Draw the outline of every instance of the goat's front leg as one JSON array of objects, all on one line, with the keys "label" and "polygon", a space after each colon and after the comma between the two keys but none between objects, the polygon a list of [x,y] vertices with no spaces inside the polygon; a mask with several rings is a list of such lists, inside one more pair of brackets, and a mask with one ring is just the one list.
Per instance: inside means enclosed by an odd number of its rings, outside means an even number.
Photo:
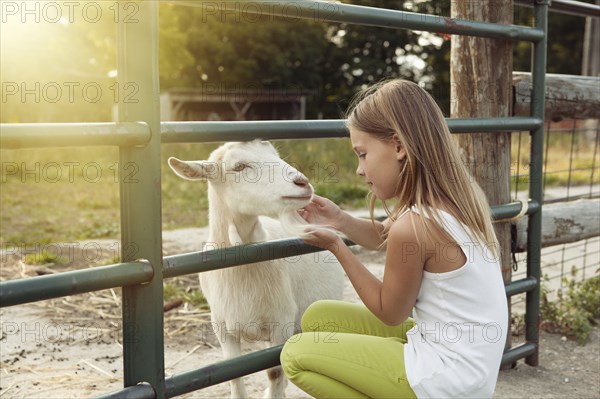
[{"label": "goat's front leg", "polygon": [[[267,370],[267,374],[269,382],[269,387],[265,390],[264,397],[266,399],[277,398],[277,399],[285,397],[285,391],[288,381],[280,365]],[[293,326],[292,320],[290,322],[277,325],[271,333],[272,333],[270,342],[266,342],[268,348],[269,347],[283,344],[292,334],[294,330],[289,328]]]},{"label": "goat's front leg", "polygon": [[287,378],[284,373],[280,365],[267,370],[267,373],[269,381],[269,387],[265,390],[264,397],[266,399],[277,398],[277,399],[285,397],[285,391],[287,384]]},{"label": "goat's front leg", "polygon": [[[241,333],[238,328],[233,330],[223,331],[219,334],[217,334],[223,353],[225,359],[231,359],[241,355]],[[246,388],[242,377],[236,379],[230,380],[231,396],[232,399],[236,398],[247,398],[248,396],[245,389]]]}]

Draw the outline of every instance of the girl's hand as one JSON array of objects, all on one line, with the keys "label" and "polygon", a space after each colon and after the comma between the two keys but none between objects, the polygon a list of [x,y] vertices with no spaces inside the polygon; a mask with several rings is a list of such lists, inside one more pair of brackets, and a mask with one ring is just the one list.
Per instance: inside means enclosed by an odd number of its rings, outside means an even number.
[{"label": "girl's hand", "polygon": [[302,238],[306,244],[316,246],[330,251],[335,255],[341,247],[346,245],[340,237],[334,232],[328,229],[312,228],[308,228],[302,236]]},{"label": "girl's hand", "polygon": [[345,213],[335,203],[328,199],[314,194],[310,204],[298,211],[301,217],[310,224],[314,224],[330,226],[338,230],[341,230],[342,220]]}]

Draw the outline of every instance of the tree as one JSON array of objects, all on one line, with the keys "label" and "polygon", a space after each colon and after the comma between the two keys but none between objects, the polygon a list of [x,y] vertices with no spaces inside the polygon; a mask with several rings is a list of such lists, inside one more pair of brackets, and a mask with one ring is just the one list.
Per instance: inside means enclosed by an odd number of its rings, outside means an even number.
[{"label": "tree", "polygon": [[[584,18],[578,16],[558,13],[549,11],[548,21],[547,73],[568,74],[580,75],[581,71],[581,64],[583,49],[583,39],[585,27]],[[517,42],[514,47],[514,71],[529,71],[531,68],[531,44],[527,42]],[[519,7],[515,7],[514,19],[514,23],[520,25],[533,26],[533,11],[531,8]],[[583,1],[586,2],[593,3],[593,1]]]},{"label": "tree", "polygon": [[[160,4],[160,69],[161,89],[180,87],[208,88],[214,90],[282,89],[311,91],[307,106],[307,118],[337,118],[341,116],[356,89],[382,79],[400,77],[418,82],[431,93],[446,114],[450,111],[450,78],[449,74],[450,42],[446,36],[431,33],[305,20],[239,13],[208,12],[202,5],[219,3],[195,1],[196,8],[165,2]],[[2,122],[71,121],[110,120],[115,100],[132,93],[116,86],[116,72],[114,2],[91,2],[102,7],[102,18],[94,23],[87,23],[78,16],[74,22],[26,24],[14,29],[19,23],[19,17],[0,26],[0,71],[3,83],[25,84],[28,89],[36,82],[43,84],[56,82],[64,89],[63,95],[58,102],[41,101],[37,104],[30,95],[22,102],[20,94],[10,95],[2,101]],[[583,32],[582,18],[552,13],[549,22],[550,38],[548,54],[548,72],[579,74]],[[450,2],[390,0],[344,0],[345,3],[446,16],[450,13]],[[530,43],[520,42],[515,45],[514,70],[529,70]],[[82,97],[81,89],[88,83],[97,83],[102,89],[102,95],[95,103]],[[529,8],[515,7],[515,24],[531,24],[532,12]],[[70,102],[65,82],[79,83],[77,100]],[[121,3],[121,16],[126,14],[124,9],[129,3]]]},{"label": "tree", "polygon": [[[510,116],[512,100],[512,44],[509,40],[492,39],[463,36],[455,36],[452,43],[451,60],[452,118],[503,117]],[[463,155],[463,159],[475,180],[481,187],[488,198],[490,205],[504,204],[510,202],[510,133],[501,132],[490,134],[459,134],[457,139]],[[477,21],[510,24],[513,16],[512,1],[483,0],[479,2],[460,2],[452,4],[452,17]],[[505,283],[511,282],[511,244],[510,223],[502,223],[495,226],[500,248],[501,257],[500,262]],[[507,336],[507,346],[510,347],[510,332]]]},{"label": "tree", "polygon": [[[269,89],[310,90],[315,94],[310,98],[307,111],[308,117],[338,118],[345,109],[348,100],[356,89],[384,78],[400,77],[418,81],[441,96],[441,105],[447,104],[448,90],[442,86],[448,81],[448,41],[435,34],[421,34],[404,30],[387,29],[309,20],[298,20],[261,15],[256,16],[218,11],[208,13],[206,7],[175,7],[180,32],[186,32],[186,48],[194,61],[183,68],[177,69],[175,75],[167,79],[161,70],[162,89],[177,86],[229,90],[255,88]],[[353,4],[377,7],[390,7],[400,9],[411,1],[355,0]],[[414,7],[413,11],[440,13],[445,10],[441,6],[424,3]],[[444,71],[440,80],[433,71]]]},{"label": "tree", "polygon": [[[449,95],[449,41],[442,36],[433,33],[347,24],[327,23],[326,38],[330,44],[326,61],[323,65],[324,83],[321,90],[323,94],[319,107],[326,117],[338,117],[348,104],[348,100],[355,90],[383,79],[400,78],[412,80],[419,83],[431,92],[444,110],[449,111],[448,105]],[[444,2],[434,2],[418,3],[400,0],[393,1],[379,0],[354,0],[345,2],[356,5],[428,13],[440,15],[449,12],[449,5]]]},{"label": "tree", "polygon": [[252,16],[247,14],[215,13],[207,14],[205,9],[196,7],[188,8],[183,7],[176,10],[180,22],[179,29],[187,34],[186,46],[194,61],[181,71],[181,79],[177,84],[181,86],[182,82],[193,87],[198,87],[207,82],[216,84],[238,86],[245,88],[293,88],[308,89],[316,86],[320,77],[316,71],[324,51],[323,27],[315,22],[298,20],[283,20],[267,15]]}]

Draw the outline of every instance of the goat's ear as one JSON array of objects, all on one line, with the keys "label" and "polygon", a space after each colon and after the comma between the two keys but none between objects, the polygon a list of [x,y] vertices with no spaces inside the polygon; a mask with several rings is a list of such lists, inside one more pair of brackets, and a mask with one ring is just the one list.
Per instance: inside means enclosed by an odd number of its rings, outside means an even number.
[{"label": "goat's ear", "polygon": [[192,180],[210,180],[216,177],[216,166],[214,163],[206,161],[183,161],[173,157],[169,157],[168,163],[172,170],[179,176],[185,179]]}]

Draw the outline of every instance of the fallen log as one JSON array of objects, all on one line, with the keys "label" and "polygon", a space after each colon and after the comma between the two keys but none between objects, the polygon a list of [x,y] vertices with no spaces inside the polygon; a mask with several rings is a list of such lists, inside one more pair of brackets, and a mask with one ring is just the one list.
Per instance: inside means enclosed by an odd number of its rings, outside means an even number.
[{"label": "fallen log", "polygon": [[[543,248],[561,244],[570,243],[593,237],[600,236],[600,199],[581,199],[576,201],[547,204],[542,206],[542,230],[541,247]],[[528,218],[524,217],[516,223],[517,227],[517,241],[516,252],[525,252],[527,244],[527,228]]]},{"label": "fallen log", "polygon": [[[600,77],[551,74],[546,74],[545,115],[546,119],[555,122],[565,119],[600,119]],[[514,90],[513,107],[513,116],[530,116],[532,82],[530,73],[520,72],[513,72],[513,86]]]}]

